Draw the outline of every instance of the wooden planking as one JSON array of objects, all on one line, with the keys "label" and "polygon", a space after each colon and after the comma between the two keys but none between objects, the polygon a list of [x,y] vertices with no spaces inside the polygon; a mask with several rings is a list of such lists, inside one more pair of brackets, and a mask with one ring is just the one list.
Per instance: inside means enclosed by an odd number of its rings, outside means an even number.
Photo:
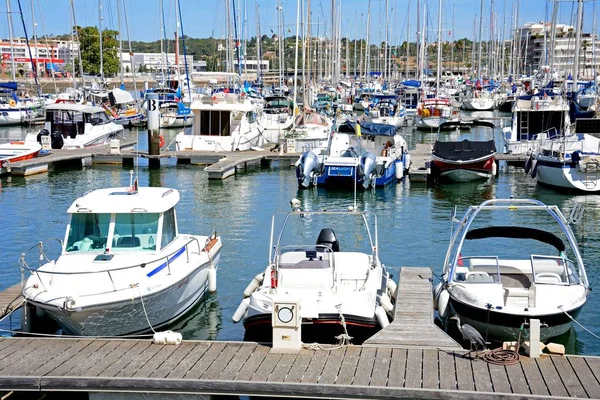
[{"label": "wooden planking", "polygon": [[140,378],[145,377],[150,377],[159,367],[163,363],[177,350],[179,346],[175,346],[171,345],[170,346],[160,345],[155,344],[152,346],[160,347],[160,349],[142,366],[131,376]]},{"label": "wooden planking", "polygon": [[488,364],[485,362],[476,358],[474,358],[471,363],[471,364],[475,386],[475,390],[479,392],[493,392],[493,387]]},{"label": "wooden planking", "polygon": [[104,360],[112,351],[118,347],[119,343],[118,341],[111,340],[105,341],[103,345],[85,358],[81,359],[68,370],[61,375],[68,376],[94,376],[88,373],[90,369],[100,364],[103,365],[108,366]]},{"label": "wooden planking", "polygon": [[509,382],[513,393],[523,394],[527,395],[531,393],[522,367],[522,363],[512,365],[505,366],[508,377]]},{"label": "wooden planking", "polygon": [[119,359],[125,355],[130,350],[135,346],[136,342],[134,341],[125,340],[119,342],[117,347],[105,357],[103,358],[101,363],[98,363],[90,368],[87,372],[90,376],[97,376],[104,371]]},{"label": "wooden planking", "polygon": [[543,356],[535,361],[536,362],[543,376],[551,396],[561,396],[568,397],[568,393],[562,382],[560,377],[556,370],[552,361],[548,356]]},{"label": "wooden planking", "polygon": [[392,348],[377,348],[377,350],[372,371],[371,378],[369,385],[374,386],[386,386],[389,372],[392,353]]},{"label": "wooden planking", "polygon": [[297,356],[293,365],[286,377],[283,381],[290,383],[300,383],[307,368],[314,354],[314,350],[305,349],[301,349]]},{"label": "wooden planking", "polygon": [[326,362],[327,358],[326,352],[317,350],[315,350],[311,359],[310,363],[305,371],[300,383],[317,383],[319,377],[324,366]]},{"label": "wooden planking", "polygon": [[423,388],[430,389],[439,389],[439,375],[441,370],[438,363],[438,351],[431,349],[424,349],[423,352],[423,376],[422,380],[423,384]]},{"label": "wooden planking", "polygon": [[128,351],[124,355],[103,371],[98,375],[105,377],[131,377],[137,370],[142,365],[149,359],[159,350],[159,346],[153,346],[150,341],[145,341],[143,342],[138,342]]},{"label": "wooden planking", "polygon": [[[46,364],[50,362],[56,357],[65,352],[70,348],[78,344],[78,341],[73,341],[57,340],[53,346],[49,349],[44,346],[42,354],[38,354],[36,358],[25,363],[20,366],[16,365],[11,365],[11,374],[16,375],[20,375],[28,371],[40,369]],[[3,373],[0,369],[0,377]]]},{"label": "wooden planking", "polygon": [[540,370],[535,360],[527,357],[521,357],[521,361],[520,363],[530,390],[532,395],[549,395],[548,387],[545,383]]},{"label": "wooden planking", "polygon": [[155,371],[150,374],[150,378],[164,378],[184,359],[186,355],[190,353],[194,346],[193,343],[184,342],[177,346],[177,348],[164,362],[157,367]]},{"label": "wooden planking", "polygon": [[269,382],[284,382],[286,377],[294,364],[297,356],[296,354],[283,354],[280,359],[269,378],[268,379]]},{"label": "wooden planking", "polygon": [[[600,358],[594,357],[581,357],[584,358],[586,363],[594,377],[595,377],[596,381],[600,383]],[[600,398],[600,396],[597,397]]]},{"label": "wooden planking", "polygon": [[512,392],[511,387],[508,376],[505,366],[492,364],[488,364],[489,372],[490,374],[494,392],[510,393]]},{"label": "wooden planking", "polygon": [[194,343],[192,350],[185,355],[179,364],[170,371],[166,377],[170,379],[180,379],[184,377],[185,373],[190,370],[206,351],[210,345],[206,343],[200,342],[202,343]]},{"label": "wooden planking", "polygon": [[184,379],[198,379],[211,365],[214,361],[224,349],[226,345],[224,342],[214,342],[203,355],[201,359],[196,362],[194,366],[185,374]]},{"label": "wooden planking", "polygon": [[405,387],[412,388],[421,388],[422,374],[422,361],[423,351],[419,349],[408,349],[407,354],[407,361],[406,372]]},{"label": "wooden planking", "polygon": [[335,384],[348,385],[352,384],[355,374],[361,352],[360,348],[356,346],[349,346],[346,351],[346,353],[341,366]]},{"label": "wooden planking", "polygon": [[[454,354],[446,351],[438,351],[439,367],[439,379],[440,389],[445,390],[457,390],[456,371],[454,361]],[[461,370],[461,375],[463,372]]]},{"label": "wooden planking", "polygon": [[[220,373],[217,379],[221,379],[225,380],[230,379],[236,375],[244,364],[248,359],[251,353],[257,348],[257,344],[253,343],[243,343],[233,358],[225,368]],[[186,373],[183,369],[181,374],[177,373],[177,375],[172,377],[182,376]],[[197,360],[198,359],[194,354],[193,358]],[[180,367],[182,367],[180,363]]]},{"label": "wooden planking", "polygon": [[317,383],[326,384],[331,384],[335,383],[341,365],[346,351],[346,347],[341,347],[330,351],[328,355],[327,360],[324,367],[320,377]]},{"label": "wooden planking", "polygon": [[585,383],[585,390],[587,394],[590,398],[600,398],[600,385],[597,379],[594,375],[583,357],[569,357],[568,359],[576,375],[582,383]]},{"label": "wooden planking", "polygon": [[236,374],[234,379],[237,380],[249,381],[252,376],[263,360],[268,353],[269,352],[269,348],[265,346],[259,345],[254,350],[249,357],[245,363]]},{"label": "wooden planking", "polygon": [[466,353],[462,352],[454,352],[454,361],[456,368],[456,373],[458,390],[467,391],[474,391],[475,389],[473,374],[472,362],[473,361],[465,357]]},{"label": "wooden planking", "polygon": [[231,361],[235,355],[240,349],[242,347],[241,344],[232,344],[234,345],[227,346],[217,357],[201,376],[200,379],[216,379],[220,374],[228,365]]},{"label": "wooden planking", "polygon": [[263,360],[252,376],[250,380],[253,381],[259,381],[266,382],[273,371],[275,367],[281,358],[283,354],[271,353],[267,353]]},{"label": "wooden planking", "polygon": [[22,297],[22,285],[18,284],[5,289],[0,292],[0,318],[5,316],[7,313],[20,307],[24,301]]},{"label": "wooden planking", "polygon": [[352,385],[361,385],[365,386],[369,385],[369,384],[377,350],[376,348],[367,347],[362,349],[361,356],[358,363],[355,376]]},{"label": "wooden planking", "polygon": [[579,398],[588,397],[585,390],[584,390],[578,377],[571,366],[569,362],[566,358],[559,356],[550,356],[549,358],[552,360],[557,371],[570,396]]},{"label": "wooden planking", "polygon": [[388,386],[395,387],[404,387],[406,372],[407,349],[394,348],[392,351],[392,356],[390,366],[390,370],[388,376]]}]

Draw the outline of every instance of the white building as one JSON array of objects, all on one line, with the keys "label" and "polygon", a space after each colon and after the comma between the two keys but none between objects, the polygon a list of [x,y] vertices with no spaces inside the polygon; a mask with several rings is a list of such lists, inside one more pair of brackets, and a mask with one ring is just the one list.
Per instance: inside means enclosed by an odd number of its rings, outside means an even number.
[{"label": "white building", "polygon": [[[133,71],[138,71],[142,65],[147,69],[152,72],[164,70],[174,70],[176,62],[175,57],[175,53],[170,53],[166,54],[162,53],[134,53],[132,57],[124,52],[123,55],[123,62],[125,63],[128,57],[128,64]],[[191,69],[194,63],[193,55],[188,55],[184,58],[180,53],[179,58],[179,62],[180,70],[184,71],[186,62],[187,59],[188,70]]]},{"label": "white building", "polygon": [[[517,33],[521,43],[521,54],[524,54],[525,70],[528,73],[543,66],[551,66],[566,76],[574,70],[576,33],[573,26],[557,24],[555,30],[555,39],[552,41],[552,27],[550,22],[541,22],[537,23],[526,23]],[[580,41],[580,55],[579,64],[580,78],[592,78],[594,69],[600,72],[600,40],[596,34],[595,38],[591,33],[582,33]]]},{"label": "white building", "polygon": [[29,43],[30,51],[27,47],[26,40],[22,38],[13,39],[12,47],[13,51],[11,53],[11,42],[7,39],[0,39],[0,57],[3,69],[9,69],[13,61],[16,65],[15,68],[32,71],[31,58],[37,61],[38,74],[50,70],[53,64],[55,70],[64,70],[65,65],[77,59],[77,53],[79,50],[79,44],[75,42],[59,40],[45,39],[38,39],[36,44],[34,40],[30,39]]}]

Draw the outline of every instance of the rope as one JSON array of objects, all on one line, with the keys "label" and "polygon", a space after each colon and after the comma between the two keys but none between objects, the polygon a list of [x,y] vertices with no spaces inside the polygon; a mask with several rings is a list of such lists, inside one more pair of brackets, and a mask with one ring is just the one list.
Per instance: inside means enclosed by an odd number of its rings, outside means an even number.
[{"label": "rope", "polygon": [[346,323],[345,318],[341,311],[341,304],[340,304],[335,307],[338,309],[339,317],[340,315],[341,324],[344,330],[344,333],[337,336],[336,337],[338,340],[340,346],[343,346],[351,343],[352,338],[348,333],[347,327]]},{"label": "rope", "polygon": [[143,297],[139,288],[139,283],[134,285],[137,287],[139,296],[140,297],[143,310],[146,320],[147,321],[149,326],[153,333],[157,333],[156,332],[153,327],[149,320],[149,318],[146,310],[144,301]]},{"label": "rope", "polygon": [[490,364],[506,366],[513,365],[520,363],[520,357],[517,351],[511,350],[505,350],[501,348],[496,348],[498,349],[491,350],[479,355],[479,359],[480,358]]},{"label": "rope", "polygon": [[15,334],[27,336],[52,337],[58,338],[89,339],[103,339],[126,338],[147,338],[153,336],[149,334],[133,335],[124,335],[116,337],[117,336],[97,336],[75,335],[53,334],[36,333],[30,332],[26,332],[18,330],[0,329],[0,332],[10,333]]},{"label": "rope", "polygon": [[334,350],[340,349],[349,345],[349,344],[327,345],[323,345],[319,343],[315,342],[314,343],[306,344],[302,344],[302,348],[313,350],[333,351]]},{"label": "rope", "polygon": [[600,336],[599,336],[591,331],[580,323],[575,319],[568,313],[562,308],[562,305],[557,307],[565,314],[575,323],[580,327],[593,336],[598,339],[600,339]]}]

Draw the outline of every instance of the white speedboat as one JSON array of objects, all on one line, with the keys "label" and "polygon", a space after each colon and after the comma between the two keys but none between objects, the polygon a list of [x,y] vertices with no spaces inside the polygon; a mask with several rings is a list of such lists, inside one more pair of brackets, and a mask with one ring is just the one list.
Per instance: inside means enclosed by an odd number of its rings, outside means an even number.
[{"label": "white speedboat", "polygon": [[[214,232],[210,237],[179,233],[175,208],[181,197],[176,189],[145,187],[137,188],[135,183],[131,188],[112,188],[95,190],[77,199],[68,210],[70,217],[60,255],[54,260],[49,260],[40,246],[36,245],[22,256],[20,262],[22,272],[31,274],[23,285],[22,293],[27,302],[36,307],[39,313],[48,315],[59,324],[65,333],[90,336],[109,336],[133,334],[163,327],[185,314],[209,290],[216,290],[216,269],[220,258],[221,240]],[[39,247],[39,258],[48,261],[36,269],[27,262],[28,252]]]},{"label": "white speedboat", "polygon": [[405,110],[403,105],[399,103],[396,95],[377,95],[372,98],[376,102],[368,107],[365,112],[370,118],[372,123],[383,124],[388,124],[394,126],[395,128],[399,128],[403,126],[405,118]]},{"label": "white speedboat", "polygon": [[474,91],[471,96],[466,99],[462,102],[462,107],[464,110],[477,111],[490,111],[494,109],[495,103],[493,98],[488,91]]},{"label": "white speedboat", "polygon": [[51,141],[51,148],[58,149],[80,148],[103,144],[120,135],[124,130],[123,126],[114,123],[103,108],[99,107],[68,103],[57,103],[46,106],[46,117],[44,128],[38,133],[28,133],[25,139],[25,143],[41,143],[43,136],[49,136]]},{"label": "white speedboat", "polygon": [[42,147],[39,143],[26,143],[22,141],[16,141],[0,144],[0,168],[5,167],[8,163],[14,162],[28,160],[37,156]]},{"label": "white speedboat", "polygon": [[503,137],[505,145],[505,153],[530,155],[543,141],[570,134],[569,104],[560,95],[551,95],[545,94],[533,96],[523,96],[517,100],[513,107],[512,121],[510,126],[503,128]]},{"label": "white speedboat", "polygon": [[[548,206],[537,200],[521,199],[496,199],[486,201],[477,206],[471,206],[457,225],[451,239],[445,259],[442,280],[435,290],[435,303],[440,317],[448,321],[453,314],[458,315],[461,321],[474,327],[484,336],[497,341],[516,340],[521,333],[527,334],[529,319],[541,320],[541,341],[563,334],[569,330],[585,303],[590,289],[583,261],[574,235],[566,219],[557,206]],[[526,329],[522,332],[523,323]]]},{"label": "white speedboat", "polygon": [[213,95],[204,95],[190,105],[194,117],[191,131],[185,130],[176,135],[175,140],[177,151],[186,150],[227,151],[242,151],[249,150],[253,147],[262,145],[264,138],[261,134],[257,120],[257,116],[255,108],[252,104],[236,94],[219,92]]},{"label": "white speedboat", "polygon": [[312,150],[320,154],[324,150],[326,150],[332,131],[332,121],[326,117],[313,111],[304,111],[296,117],[293,127],[285,135],[288,152],[302,153],[309,150]]},{"label": "white speedboat", "polygon": [[[352,343],[358,344],[371,336],[389,323],[387,314],[393,307],[391,297],[395,292],[395,284],[378,257],[377,217],[360,212],[314,212],[294,211],[282,216],[273,215],[269,261],[265,270],[254,278],[244,292],[245,297],[233,316],[233,322],[239,322],[242,318],[245,329],[245,340],[264,342],[272,342],[272,319],[273,299],[282,294],[299,300],[302,320],[302,342],[336,343],[338,334],[346,334],[352,337]],[[276,223],[281,225],[281,230],[276,230]],[[362,237],[362,241],[355,238]]]},{"label": "white speedboat", "polygon": [[262,114],[259,120],[261,128],[265,130],[265,135],[270,136],[272,131],[274,131],[275,138],[278,138],[280,132],[289,130],[294,122],[294,104],[290,99],[284,96],[269,96],[264,99],[265,103],[262,110]]},{"label": "white speedboat", "polygon": [[180,128],[190,126],[193,124],[194,114],[191,109],[185,106],[182,102],[168,101],[164,101],[159,104],[160,116],[160,128]]},{"label": "white speedboat", "polygon": [[458,111],[452,107],[449,99],[443,98],[425,98],[418,103],[417,112],[415,119],[415,124],[417,129],[426,130],[439,130],[441,125],[458,117]]},{"label": "white speedboat", "polygon": [[537,182],[561,189],[570,189],[585,192],[600,192],[600,139],[592,134],[586,133],[587,129],[593,127],[589,132],[597,132],[600,127],[600,119],[577,119],[575,133],[551,140],[544,141],[532,154],[525,167],[526,173],[530,173],[532,177],[536,178]]}]

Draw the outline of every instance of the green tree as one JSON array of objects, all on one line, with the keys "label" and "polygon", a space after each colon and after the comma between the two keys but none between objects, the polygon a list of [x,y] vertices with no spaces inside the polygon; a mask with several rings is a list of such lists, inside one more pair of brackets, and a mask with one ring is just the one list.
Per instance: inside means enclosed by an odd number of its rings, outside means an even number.
[{"label": "green tree", "polygon": [[[90,26],[88,27],[76,27],[80,42],[80,48],[84,73],[95,75],[100,75],[100,48],[98,28]],[[103,47],[102,51],[103,59],[103,71],[106,76],[115,76],[119,69],[118,50],[117,31],[105,29],[103,32]]]}]

